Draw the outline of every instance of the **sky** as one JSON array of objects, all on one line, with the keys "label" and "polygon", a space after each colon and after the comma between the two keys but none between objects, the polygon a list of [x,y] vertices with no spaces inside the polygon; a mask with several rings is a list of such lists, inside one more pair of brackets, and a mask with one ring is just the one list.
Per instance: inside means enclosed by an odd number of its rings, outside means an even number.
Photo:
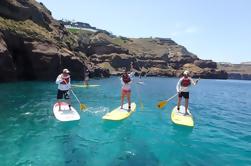
[{"label": "sky", "polygon": [[57,19],[65,19],[78,21],[88,23],[95,27],[109,31],[118,36],[133,37],[156,37],[171,38],[177,43],[186,47],[191,52],[195,54],[202,59],[210,59],[217,62],[224,62],[237,63],[251,61],[251,0],[37,0],[44,4],[52,13],[53,17]]}]

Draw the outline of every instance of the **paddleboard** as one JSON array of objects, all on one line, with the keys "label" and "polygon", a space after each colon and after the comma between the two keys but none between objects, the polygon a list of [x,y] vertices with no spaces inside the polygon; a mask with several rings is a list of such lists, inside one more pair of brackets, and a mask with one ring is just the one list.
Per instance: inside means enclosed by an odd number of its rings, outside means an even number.
[{"label": "paddleboard", "polygon": [[137,81],[137,84],[144,85],[144,82],[143,81],[139,81],[138,83]]},{"label": "paddleboard", "polygon": [[62,111],[59,111],[59,107],[58,103],[55,103],[53,109],[54,116],[60,121],[70,121],[79,120],[80,118],[80,116],[76,110],[71,105],[71,110],[69,110],[69,106],[68,104],[64,102],[60,102],[61,110]]},{"label": "paddleboard", "polygon": [[173,123],[180,125],[188,126],[192,127],[194,126],[194,122],[193,117],[189,110],[188,109],[188,113],[189,115],[184,116],[185,111],[185,107],[184,106],[180,106],[180,110],[178,112],[177,107],[178,106],[175,106],[172,111],[171,115],[171,119]]},{"label": "paddleboard", "polygon": [[99,87],[101,85],[90,85],[76,84],[72,84],[74,85],[70,85],[74,87],[84,88],[88,88]]},{"label": "paddleboard", "polygon": [[136,103],[131,103],[131,111],[128,111],[128,103],[127,103],[123,105],[123,109],[122,110],[120,106],[115,109],[112,111],[103,116],[102,119],[108,120],[119,121],[117,120],[122,120],[129,117],[132,113],[136,111]]}]

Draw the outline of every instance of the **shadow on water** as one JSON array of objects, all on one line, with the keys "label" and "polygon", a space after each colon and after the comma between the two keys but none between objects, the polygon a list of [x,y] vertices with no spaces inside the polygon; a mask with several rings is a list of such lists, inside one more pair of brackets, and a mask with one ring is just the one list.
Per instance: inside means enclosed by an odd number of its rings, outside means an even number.
[{"label": "shadow on water", "polygon": [[133,166],[148,165],[155,166],[159,165],[159,161],[157,156],[152,152],[151,151],[148,143],[140,138],[137,137],[137,134],[134,133],[135,128],[132,126],[130,127],[126,127],[121,130],[118,135],[118,139],[121,143],[119,146],[119,152],[111,162],[109,165],[118,166]]},{"label": "shadow on water", "polygon": [[77,166],[81,165],[82,166],[87,165],[87,159],[84,149],[77,148],[79,143],[76,131],[75,131],[78,126],[79,121],[73,121],[71,122],[65,122],[60,124],[59,130],[62,130],[63,134],[60,136],[59,140],[62,144],[62,151],[64,158],[64,165],[67,166]]},{"label": "shadow on water", "polygon": [[134,166],[145,165],[157,166],[159,165],[159,161],[155,155],[153,153],[149,152],[135,152],[138,154],[136,154],[129,152],[125,152],[121,154],[111,165],[118,166]]},{"label": "shadow on water", "polygon": [[175,133],[180,135],[187,136],[191,134],[194,128],[193,127],[189,127],[180,125],[172,124],[172,128]]},{"label": "shadow on water", "polygon": [[102,126],[104,130],[104,131],[109,132],[115,129],[117,129],[121,127],[124,123],[124,120],[120,121],[113,121],[107,120],[103,120]]},{"label": "shadow on water", "polygon": [[158,159],[153,152],[149,151],[149,149],[147,146],[147,144],[141,141],[140,142],[134,143],[133,146],[134,147],[133,150],[129,151],[130,150],[121,150],[121,153],[117,155],[117,156],[112,162],[110,165],[117,166],[135,166],[146,165],[157,166],[159,165],[159,161]]},{"label": "shadow on water", "polygon": [[175,138],[174,140],[179,142],[180,141],[186,140],[192,133],[193,129],[193,127],[189,127],[180,125],[172,124],[173,136]]}]

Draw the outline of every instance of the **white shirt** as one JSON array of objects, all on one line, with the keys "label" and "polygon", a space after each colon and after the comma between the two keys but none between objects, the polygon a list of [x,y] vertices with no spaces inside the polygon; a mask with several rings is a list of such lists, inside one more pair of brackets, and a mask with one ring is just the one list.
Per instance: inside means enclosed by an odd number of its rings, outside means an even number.
[{"label": "white shirt", "polygon": [[131,80],[130,82],[126,83],[125,84],[122,77],[120,78],[122,86],[122,90],[130,90],[131,88],[130,84],[132,83],[132,79],[135,73],[136,72],[131,72],[129,75],[129,76]]},{"label": "white shirt", "polygon": [[184,78],[183,76],[182,79],[181,77],[176,86],[177,93],[178,92],[189,92],[189,88],[191,85],[191,84],[195,85],[196,85],[196,82],[190,77],[187,78],[190,80],[190,81],[192,83],[187,87],[182,86],[181,83]]},{"label": "white shirt", "polygon": [[[63,74],[62,74],[58,75],[58,76],[56,80],[56,84],[58,84],[58,89],[63,91],[68,90],[71,88],[71,80],[70,76],[64,78]],[[63,84],[64,80],[69,78],[69,82],[67,84]]]}]

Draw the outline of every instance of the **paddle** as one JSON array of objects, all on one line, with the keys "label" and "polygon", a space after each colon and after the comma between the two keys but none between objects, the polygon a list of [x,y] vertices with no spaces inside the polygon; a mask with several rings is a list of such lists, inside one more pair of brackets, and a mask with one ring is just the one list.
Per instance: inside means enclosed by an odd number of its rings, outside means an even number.
[{"label": "paddle", "polygon": [[[80,105],[80,110],[86,109],[88,107],[86,105],[80,102],[80,101],[72,89],[70,89],[72,93]],[[67,84],[66,80],[62,80],[66,83]]]},{"label": "paddle", "polygon": [[[161,101],[158,103],[157,104],[157,108],[161,109],[162,108],[172,99],[178,95],[178,93],[176,93],[176,94],[169,98],[165,100]],[[196,82],[195,86],[197,83],[200,79],[201,78],[198,79],[194,82]],[[187,86],[186,88],[182,89],[182,91],[188,88]]]},{"label": "paddle", "polygon": [[161,101],[157,104],[157,108],[161,109],[162,108],[172,99],[178,95],[178,93],[176,93],[176,94],[169,98],[169,99]]},{"label": "paddle", "polygon": [[144,106],[142,102],[140,93],[138,87],[137,83],[136,85],[136,90],[139,101],[141,109],[143,110]]},{"label": "paddle", "polygon": [[72,89],[71,90],[71,91],[74,96],[80,105],[80,110],[86,109],[88,107],[86,105],[80,102],[80,101]]}]

